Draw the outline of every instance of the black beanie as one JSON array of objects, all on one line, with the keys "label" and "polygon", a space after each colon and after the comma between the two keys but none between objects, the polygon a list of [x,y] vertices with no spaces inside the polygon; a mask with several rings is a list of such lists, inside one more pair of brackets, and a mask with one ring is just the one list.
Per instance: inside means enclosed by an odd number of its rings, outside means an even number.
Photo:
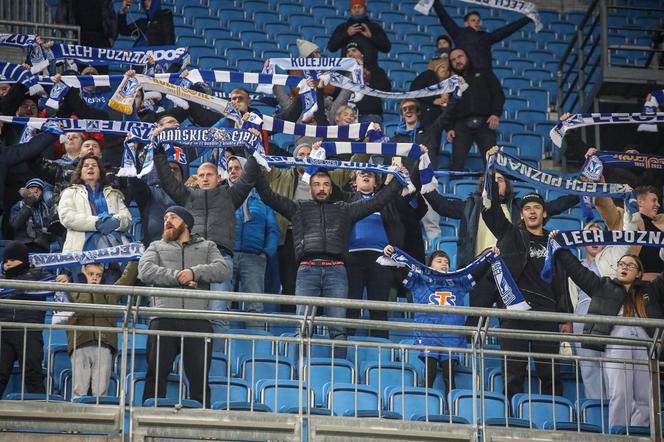
[{"label": "black beanie", "polygon": [[173,205],[166,209],[165,214],[170,212],[174,213],[180,217],[185,223],[188,227],[191,232],[194,225],[194,218],[192,214],[188,210],[181,206]]},{"label": "black beanie", "polygon": [[3,259],[3,263],[11,259],[20,261],[26,264],[29,262],[28,255],[28,249],[25,244],[15,241],[5,247],[4,252]]}]

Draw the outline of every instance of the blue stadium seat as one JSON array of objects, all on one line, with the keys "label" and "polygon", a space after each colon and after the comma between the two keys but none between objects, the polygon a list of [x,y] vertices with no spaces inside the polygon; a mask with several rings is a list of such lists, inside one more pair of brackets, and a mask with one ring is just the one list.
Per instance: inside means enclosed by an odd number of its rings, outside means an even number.
[{"label": "blue stadium seat", "polygon": [[200,69],[222,69],[228,66],[228,60],[224,57],[216,56],[214,57],[199,57],[197,64]]},{"label": "blue stadium seat", "polygon": [[515,75],[515,73],[514,69],[508,66],[497,66],[493,68],[494,75],[495,74],[499,79],[503,79],[507,77],[511,77]]},{"label": "blue stadium seat", "polygon": [[507,20],[505,18],[501,17],[487,17],[482,19],[482,24],[484,28],[491,30],[501,27],[507,24]]},{"label": "blue stadium seat", "polygon": [[[180,46],[189,46],[191,50],[191,46],[204,46],[206,42],[205,38],[197,36],[191,35],[187,35],[185,36],[179,36],[177,43]],[[210,48],[213,49],[215,48]]]},{"label": "blue stadium seat", "polygon": [[218,55],[214,47],[212,47],[205,45],[199,46],[189,46],[189,51],[192,57],[196,58],[203,57],[214,57]]},{"label": "blue stadium seat", "polygon": [[193,409],[196,408],[203,408],[201,403],[197,401],[189,399],[160,398],[150,398],[145,400],[143,404],[144,407],[159,407],[172,408],[177,407]]},{"label": "blue stadium seat", "polygon": [[464,179],[460,179],[453,182],[452,192],[455,197],[463,200],[470,196],[473,192],[477,190],[478,180]]},{"label": "blue stadium seat", "polygon": [[506,61],[510,59],[517,58],[519,53],[515,50],[507,48],[496,48],[492,50],[492,55],[497,64],[501,65],[505,65]]},{"label": "blue stadium seat", "polygon": [[527,57],[531,60],[535,62],[538,67],[545,67],[546,62],[554,61],[556,57],[553,52],[546,50],[532,50],[528,52]]},{"label": "blue stadium seat", "polygon": [[[449,403],[451,414],[457,416],[461,417],[471,422],[473,421],[473,400],[476,404],[476,409],[477,421],[481,422],[482,415],[481,411],[482,403],[479,391],[468,389],[455,389],[449,392]],[[503,394],[488,392],[484,392],[484,416],[485,420],[495,419],[504,421],[505,417],[509,417],[509,403]]]},{"label": "blue stadium seat", "polygon": [[[182,387],[180,390],[180,380],[178,376],[174,374],[168,375],[166,393],[167,398],[176,400],[181,397],[184,399],[188,398],[188,382],[183,377]],[[133,406],[141,406],[145,384],[145,379],[146,373],[142,372],[135,372],[133,381],[134,395]],[[131,384],[131,374],[128,374],[126,380],[126,388],[127,394],[130,398]]]},{"label": "blue stadium seat", "polygon": [[537,110],[528,109],[526,110],[521,110],[517,112],[516,119],[526,124],[532,128],[535,123],[540,122],[547,119],[546,116],[546,112]]},{"label": "blue stadium seat", "polygon": [[552,78],[551,72],[545,69],[534,68],[532,69],[527,69],[523,71],[523,75],[533,81],[533,80],[537,81],[548,80]]},{"label": "blue stadium seat", "polygon": [[264,336],[272,336],[272,334],[263,330],[237,329],[230,329],[226,332],[230,334],[243,335],[244,339],[237,337],[231,337],[227,343],[229,349],[226,354],[231,363],[232,374],[236,376],[240,376],[240,370],[242,361],[249,360],[253,357],[272,356],[272,344],[269,340],[252,339],[245,335]]},{"label": "blue stadium seat", "polygon": [[572,23],[560,21],[556,21],[549,24],[549,29],[556,31],[559,34],[569,34],[567,35],[573,34],[576,30],[576,25]]},{"label": "blue stadium seat", "polygon": [[226,50],[224,55],[232,65],[235,65],[239,59],[254,59],[254,53],[252,49],[237,47],[230,47],[226,49]]},{"label": "blue stadium seat", "polygon": [[283,22],[292,23],[296,23],[303,26],[316,26],[316,21],[311,15],[302,13],[298,14],[283,14],[282,12],[281,19]]},{"label": "blue stadium seat", "polygon": [[401,61],[393,59],[379,59],[379,63],[378,64],[388,73],[388,77],[391,78],[391,70],[396,69],[401,69],[403,68],[403,64]]},{"label": "blue stadium seat", "polygon": [[304,383],[300,389],[300,381],[294,380],[280,380],[261,380],[256,385],[255,400],[267,406],[273,411],[284,413],[297,413],[301,407],[306,413],[307,406],[313,406],[311,396],[307,393],[306,384]]},{"label": "blue stadium seat", "polygon": [[222,403],[243,402],[247,402],[251,401],[251,389],[248,382],[237,378],[228,378],[221,376],[210,376],[208,380],[210,391],[210,403],[214,404],[218,402]]},{"label": "blue stadium seat", "polygon": [[[425,377],[425,365],[423,361],[419,358],[420,350],[405,350],[399,349],[397,353],[398,359],[399,361],[403,361],[415,368],[417,372],[417,376],[418,380],[420,380],[419,384],[423,384]],[[411,345],[415,344],[413,337],[408,339],[404,339],[399,341],[400,344]]]},{"label": "blue stadium seat", "polygon": [[541,9],[543,10],[539,10],[539,12],[540,18],[543,24],[547,24],[555,22],[560,20],[561,16],[559,12],[554,10],[549,10]]},{"label": "blue stadium seat", "polygon": [[362,385],[346,383],[336,383],[332,385],[328,383],[323,388],[323,395],[325,398],[324,408],[330,408],[335,415],[344,416],[350,416],[359,415],[361,411],[375,411],[379,410],[379,395],[377,390],[373,387]]},{"label": "blue stadium seat", "polygon": [[[405,52],[401,52],[397,54],[397,59],[403,62],[405,66],[410,66],[415,63],[424,61],[424,55],[419,52],[411,51],[407,51]],[[409,70],[411,79],[415,77],[413,75],[411,70]]]},{"label": "blue stadium seat", "polygon": [[288,380],[293,379],[293,367],[291,363],[283,357],[267,356],[257,356],[253,358],[243,360],[241,366],[241,377],[251,385],[255,386],[256,382],[263,379],[281,379]]},{"label": "blue stadium seat", "polygon": [[397,34],[405,37],[406,34],[414,33],[418,32],[419,28],[418,28],[417,24],[403,21],[393,22],[391,29],[398,33]]},{"label": "blue stadium seat", "polygon": [[320,358],[312,358],[305,361],[305,365],[298,374],[299,379],[305,379],[310,376],[309,384],[314,396],[315,406],[322,406],[325,401],[323,394],[323,388],[326,384],[334,382],[334,384],[341,383],[353,383],[355,378],[353,364],[344,359]]},{"label": "blue stadium seat", "polygon": [[513,415],[518,418],[530,420],[536,428],[542,428],[544,423],[548,421],[554,422],[559,421],[563,421],[568,422],[573,420],[573,405],[568,399],[559,396],[543,395],[530,395],[526,393],[518,393],[513,396],[512,403]]},{"label": "blue stadium seat", "polygon": [[580,422],[594,425],[604,429],[604,432],[608,432],[609,426],[609,403],[608,398],[602,401],[597,399],[586,399],[578,402],[579,404],[579,410]]},{"label": "blue stadium seat", "polygon": [[[311,12],[312,16],[316,18],[319,22],[323,23],[327,18],[332,17],[336,17],[340,14],[336,7],[328,6],[321,4],[311,7]],[[372,11],[373,9],[373,3],[372,5]]]},{"label": "blue stadium seat", "polygon": [[287,17],[298,14],[302,14],[305,12],[302,4],[298,2],[277,2],[277,9],[280,14]]},{"label": "blue stadium seat", "polygon": [[237,62],[237,70],[241,72],[245,72],[260,73],[263,67],[263,63],[255,59],[238,59]]},{"label": "blue stadium seat", "polygon": [[375,387],[380,391],[384,391],[388,387],[394,386],[398,388],[407,387],[413,387],[417,386],[417,371],[415,367],[406,363],[385,361],[380,363],[376,362],[366,364],[363,377],[366,384]]},{"label": "blue stadium seat", "polygon": [[549,94],[547,90],[540,88],[524,88],[518,92],[519,96],[525,98],[529,101],[531,108],[541,110],[548,111],[549,107]]},{"label": "blue stadium seat", "polygon": [[526,88],[532,86],[529,80],[525,78],[517,77],[507,77],[502,80],[503,87],[511,90],[515,92],[521,89]]},{"label": "blue stadium seat", "polygon": [[[499,133],[506,135],[511,134],[515,132],[521,132],[526,130],[526,125],[518,121],[514,120],[505,119],[500,122],[498,129]],[[509,140],[509,136],[505,138]]]},{"label": "blue stadium seat", "polygon": [[8,394],[2,399],[17,401],[21,400],[30,401],[50,401],[61,402],[65,400],[63,396],[59,395],[52,394],[34,393],[22,393],[14,393]]},{"label": "blue stadium seat", "polygon": [[413,420],[417,417],[430,415],[441,415],[445,412],[446,404],[444,396],[438,391],[421,387],[406,387],[402,388],[394,387],[385,390],[385,403],[390,411],[400,413],[406,420]]},{"label": "blue stadium seat", "polygon": [[290,26],[284,23],[278,22],[269,22],[264,25],[264,30],[270,35],[275,36],[279,34],[290,33]]},{"label": "blue stadium seat", "polygon": [[532,50],[537,50],[537,44],[535,40],[529,39],[509,39],[503,41],[510,45],[509,47],[518,51],[520,55],[525,57]]},{"label": "blue stadium seat", "polygon": [[385,338],[361,336],[348,336],[348,342],[374,343],[370,346],[362,345],[355,345],[348,347],[347,354],[347,358],[357,369],[358,373],[363,373],[367,364],[378,361],[383,362],[387,362],[392,360],[392,349],[381,346],[385,344],[390,344],[389,340]]},{"label": "blue stadium seat", "polygon": [[[405,41],[409,42],[413,47],[423,45],[429,45],[435,42],[431,34],[419,32],[415,32],[413,33],[408,33],[405,37]],[[434,52],[423,53],[425,52],[420,52],[421,56],[422,56],[428,60],[433,53]]]},{"label": "blue stadium seat", "polygon": [[559,215],[547,221],[547,230],[578,230],[583,227],[579,219],[575,219],[563,217]]},{"label": "blue stadium seat", "polygon": [[555,422],[549,421],[545,421],[543,425],[542,424],[542,429],[550,430],[563,431],[573,431],[575,432],[580,431],[586,433],[602,433],[601,429],[594,425],[577,422],[571,422],[561,421]]},{"label": "blue stadium seat", "polygon": [[520,155],[520,159],[539,161],[543,159],[543,141],[541,135],[530,133],[513,133],[511,137],[511,143],[519,147]]},{"label": "blue stadium seat", "polygon": [[546,43],[545,48],[550,51],[556,54],[562,55],[567,48],[569,44],[563,41],[550,41]]},{"label": "blue stadium seat", "polygon": [[528,100],[522,97],[508,96],[505,100],[504,108],[504,112],[508,118],[512,118],[516,115],[518,111],[528,109],[529,105]]},{"label": "blue stadium seat", "polygon": [[198,16],[192,18],[192,23],[194,28],[200,32],[198,33],[204,34],[203,30],[204,31],[208,29],[218,29],[222,28],[221,20],[215,17],[211,17],[209,16]]},{"label": "blue stadium seat", "polygon": [[256,24],[258,28],[262,28],[265,25],[269,23],[279,23],[279,16],[276,12],[272,11],[264,10],[260,10],[256,10],[253,15],[253,20]]},{"label": "blue stadium seat", "polygon": [[402,69],[392,69],[390,78],[394,89],[402,90],[406,90],[409,88],[405,85],[415,78],[414,74],[410,70]]},{"label": "blue stadium seat", "polygon": [[290,57],[291,55],[292,54],[288,51],[282,50],[263,50],[261,58],[262,60],[266,60],[270,58],[279,58]]},{"label": "blue stadium seat", "polygon": [[276,36],[276,38],[279,48],[293,52],[293,48],[296,48],[296,40],[302,36],[296,33],[288,32],[286,33],[281,33]]},{"label": "blue stadium seat", "polygon": [[513,193],[516,194],[524,195],[528,193],[537,192],[537,189],[533,186],[529,184],[522,182],[515,182],[511,184],[511,185]]},{"label": "blue stadium seat", "polygon": [[650,436],[650,427],[644,426],[633,426],[615,425],[610,427],[609,434],[623,435],[644,436]]},{"label": "blue stadium seat", "polygon": [[245,11],[252,11],[251,5],[244,5],[245,10],[235,9],[221,9],[219,15],[223,22],[226,27],[228,27],[234,22],[245,21],[246,16]]}]

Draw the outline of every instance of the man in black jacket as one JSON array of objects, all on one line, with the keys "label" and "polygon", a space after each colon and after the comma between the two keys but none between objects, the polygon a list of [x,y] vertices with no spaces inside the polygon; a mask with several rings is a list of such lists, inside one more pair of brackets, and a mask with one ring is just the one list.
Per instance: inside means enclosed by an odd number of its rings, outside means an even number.
[{"label": "man in black jacket", "polygon": [[[310,178],[310,188],[312,200],[295,202],[272,191],[264,177],[259,171],[258,164],[252,156],[245,167],[245,174],[251,182],[255,181],[257,190],[264,203],[291,221],[295,248],[295,256],[298,266],[295,294],[301,296],[323,296],[331,298],[346,299],[348,295],[348,285],[346,268],[351,230],[354,223],[370,214],[381,210],[385,205],[396,197],[401,187],[395,179],[373,198],[349,203],[341,201],[332,202],[330,198],[333,188],[331,179],[327,171],[319,170]],[[326,316],[345,318],[345,309],[340,307],[326,308]],[[330,337],[337,339],[345,339],[346,333],[342,328],[330,327]],[[305,315],[305,306],[298,306],[297,315]],[[339,352],[345,356],[345,351]]]},{"label": "man in black jacket", "polygon": [[447,141],[453,143],[451,170],[463,170],[466,158],[473,140],[477,145],[483,157],[488,149],[496,144],[496,130],[499,124],[503,109],[505,98],[501,84],[491,70],[475,68],[472,61],[463,49],[456,48],[450,54],[450,62],[453,69],[456,73],[464,77],[469,86],[457,104],[454,113],[454,121],[449,127],[447,133]]},{"label": "man in black jacket", "polygon": [[[377,54],[378,51],[386,53],[390,52],[391,44],[383,28],[377,23],[370,21],[367,15],[366,0],[350,0],[349,5],[351,16],[349,20],[337,26],[330,39],[327,46],[329,51],[343,50],[350,42],[356,42],[363,50],[365,57],[365,64],[369,66],[374,66],[378,65]],[[346,55],[342,52],[341,57]]]},{"label": "man in black jacket", "polygon": [[501,41],[528,24],[531,20],[527,17],[523,17],[516,21],[508,24],[491,32],[481,31],[481,18],[478,12],[474,11],[467,13],[464,17],[464,27],[458,26],[446,11],[439,0],[435,0],[434,5],[434,9],[439,18],[441,24],[451,36],[457,48],[460,48],[467,52],[477,68],[482,69],[491,69],[492,64],[491,49],[492,45]]},{"label": "man in black jacket", "polygon": [[[536,193],[527,194],[521,200],[521,222],[519,226],[514,225],[505,215],[500,203],[498,183],[492,179],[492,195],[491,206],[482,212],[482,218],[497,240],[497,245],[505,262],[519,289],[532,309],[536,311],[571,313],[571,303],[568,292],[566,275],[557,268],[553,284],[547,284],[540,277],[546,255],[548,233],[544,228],[544,223],[547,216],[544,200]],[[527,359],[508,357],[506,365],[507,396],[511,399],[514,394],[524,392],[524,376],[526,372]],[[554,364],[553,371],[550,362],[536,359],[537,374],[541,382],[541,394],[562,394],[562,385],[559,374],[559,367]],[[558,342],[540,341],[531,341],[509,338],[500,341],[502,350],[556,354],[559,350]],[[501,328],[530,331],[559,332],[558,323],[509,319],[501,321]]]},{"label": "man in black jacket", "polygon": [[[41,366],[43,358],[43,340],[41,330],[30,330],[26,332],[21,328],[3,328],[0,345],[0,396],[1,398],[11,375],[14,362],[18,361],[24,374],[26,390],[29,393],[45,393],[44,379]],[[39,281],[49,276],[48,272],[38,269],[29,269],[28,248],[20,242],[12,242],[5,248],[2,263],[5,279]],[[24,310],[16,309],[0,309],[0,322],[25,323],[35,323],[39,324],[44,322],[44,312],[36,310]],[[14,300],[40,300],[38,293],[28,293],[17,291],[8,296]],[[64,275],[59,275],[55,282],[68,282],[68,278]]]}]

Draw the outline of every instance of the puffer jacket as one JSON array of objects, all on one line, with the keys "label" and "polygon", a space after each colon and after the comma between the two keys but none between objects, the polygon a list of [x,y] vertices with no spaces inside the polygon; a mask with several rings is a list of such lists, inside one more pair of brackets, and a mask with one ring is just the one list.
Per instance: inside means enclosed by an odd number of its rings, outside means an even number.
[{"label": "puffer jacket", "polygon": [[[0,322],[38,323],[43,323],[45,316],[44,311],[13,308],[14,309],[0,309]],[[26,292],[18,291],[9,294],[6,299],[16,300],[43,301],[47,294],[53,292]],[[27,272],[10,279],[16,280],[33,281],[39,281],[49,277],[50,273],[42,269],[30,269]]]},{"label": "puffer jacket", "polygon": [[249,210],[250,219],[246,221],[243,207],[236,209],[236,232],[235,251],[239,252],[259,254],[264,253],[268,256],[275,255],[279,241],[279,229],[274,211],[263,203],[256,192],[252,191],[246,201],[248,212]]},{"label": "puffer jacket", "polygon": [[[640,293],[644,295],[646,306],[646,314],[649,319],[664,319],[664,310],[662,306],[664,299],[664,273],[659,275],[656,279],[650,282],[640,281],[635,282],[628,291],[623,284],[616,279],[598,276],[593,272],[585,268],[576,257],[566,250],[559,250],[554,259],[564,267],[570,277],[591,299],[588,314],[594,315],[617,316],[622,306],[627,302],[634,302],[636,294]],[[584,328],[584,334],[607,336],[611,334],[613,324],[607,324],[585,323]],[[583,344],[584,347],[596,350],[603,351],[605,346],[597,344]],[[653,330],[645,330],[652,336]]]},{"label": "puffer jacket", "polygon": [[[77,348],[91,344],[97,345],[100,338],[102,344],[110,347],[112,353],[116,353],[118,346],[116,332],[101,332],[101,339],[99,331],[77,330],[75,335],[73,331],[67,331],[68,339],[68,351],[71,353],[74,349],[74,341]],[[116,327],[117,319],[116,315],[111,314],[91,313],[93,314],[76,312],[71,316],[67,322],[70,325],[86,326],[109,327]],[[78,293],[70,292],[68,295],[70,302],[75,303],[110,305],[116,305],[121,296],[117,295],[92,293]],[[114,284],[130,286],[135,284],[137,278],[138,266],[138,262],[135,261],[128,264],[123,274]]]},{"label": "puffer jacket", "polygon": [[192,214],[195,221],[192,232],[200,235],[204,238],[214,242],[217,246],[223,249],[226,254],[231,254],[234,249],[236,232],[235,215],[235,210],[240,207],[252,189],[252,184],[243,175],[234,186],[230,187],[224,184],[220,184],[215,188],[207,190],[186,187],[182,182],[176,180],[169,167],[166,155],[160,148],[155,155],[155,165],[161,184],[166,192],[176,204],[186,207]]},{"label": "puffer jacket", "polygon": [[[223,257],[214,242],[206,240],[194,233],[188,242],[169,241],[159,240],[152,242],[139,261],[138,270],[138,277],[145,283],[160,287],[181,288],[177,280],[177,273],[182,270],[189,269],[193,271],[198,290],[209,290],[210,283],[224,281],[230,270],[224,261]],[[153,300],[154,307],[163,308],[192,309],[203,310],[207,309],[207,300],[199,299],[164,297],[155,296]]]},{"label": "puffer jacket", "polygon": [[316,201],[305,201],[295,202],[272,191],[258,170],[258,165],[252,157],[245,167],[245,174],[254,177],[259,177],[256,181],[256,189],[264,202],[292,222],[296,260],[299,264],[301,260],[317,258],[346,260],[348,252],[351,231],[354,223],[374,212],[379,211],[390,201],[397,196],[401,187],[395,179],[373,199],[363,200],[352,203],[327,201],[320,203]]},{"label": "puffer jacket", "polygon": [[[58,207],[60,222],[67,230],[66,237],[62,252],[82,251],[86,240],[86,232],[96,232],[96,223],[99,216],[93,215],[88,196],[88,192],[84,185],[74,184],[62,191]],[[103,190],[104,195],[109,212],[119,219],[121,225],[116,231],[123,232],[130,226],[132,217],[125,204],[123,193],[107,185]]]}]

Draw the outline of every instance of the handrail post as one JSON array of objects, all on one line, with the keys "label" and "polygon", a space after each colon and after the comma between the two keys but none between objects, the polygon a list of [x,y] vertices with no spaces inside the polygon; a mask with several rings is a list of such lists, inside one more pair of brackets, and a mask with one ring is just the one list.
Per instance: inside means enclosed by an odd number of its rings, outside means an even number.
[{"label": "handrail post", "polygon": [[601,50],[600,57],[600,64],[603,71],[609,67],[610,63],[610,59],[608,45],[608,10],[606,0],[600,0],[600,46]]}]

